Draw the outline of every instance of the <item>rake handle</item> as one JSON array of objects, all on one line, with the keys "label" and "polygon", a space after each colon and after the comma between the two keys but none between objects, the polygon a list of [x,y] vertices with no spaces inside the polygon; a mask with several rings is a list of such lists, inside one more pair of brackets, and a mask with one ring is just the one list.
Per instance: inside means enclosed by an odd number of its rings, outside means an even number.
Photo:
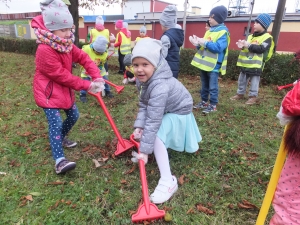
[{"label": "rake handle", "polygon": [[106,81],[104,82],[110,85],[115,88],[118,93],[120,93],[122,90],[123,92],[124,86],[119,86],[107,80],[103,80]]},{"label": "rake handle", "polygon": [[96,97],[108,120],[114,132],[117,137],[119,142],[120,142],[123,147],[124,148],[125,148],[125,144],[123,139],[120,134],[111,116],[107,109],[105,104],[101,96],[100,95],[101,92],[96,93],[96,94],[89,92],[87,92],[91,95],[95,97]]},{"label": "rake handle", "polygon": [[293,85],[293,83],[289,84],[281,86],[277,86],[277,88],[279,91],[286,88],[294,86]]}]

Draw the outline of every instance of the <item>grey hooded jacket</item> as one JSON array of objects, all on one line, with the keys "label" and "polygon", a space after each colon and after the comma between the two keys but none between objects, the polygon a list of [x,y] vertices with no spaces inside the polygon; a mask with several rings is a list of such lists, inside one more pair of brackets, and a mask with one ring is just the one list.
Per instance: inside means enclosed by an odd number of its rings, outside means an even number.
[{"label": "grey hooded jacket", "polygon": [[186,115],[192,113],[193,102],[191,94],[188,91],[183,85],[183,84],[173,77],[173,74],[166,60],[162,57],[160,57],[160,61],[156,70],[150,79],[146,82],[142,83],[137,80],[137,87],[139,91],[139,111],[136,120],[134,124],[134,128],[143,128],[143,133],[140,142],[140,151],[146,154],[150,154],[153,152],[155,139],[162,122],[163,115],[167,113],[172,113],[182,115]]}]

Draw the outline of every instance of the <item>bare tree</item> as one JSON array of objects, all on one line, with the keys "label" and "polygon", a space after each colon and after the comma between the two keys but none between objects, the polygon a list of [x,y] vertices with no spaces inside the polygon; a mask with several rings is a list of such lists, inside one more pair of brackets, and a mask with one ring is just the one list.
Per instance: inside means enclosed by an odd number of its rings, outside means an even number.
[{"label": "bare tree", "polygon": [[[123,6],[127,0],[69,0],[71,4],[69,7],[69,10],[73,17],[74,23],[75,27],[76,25],[75,38],[75,45],[77,45],[78,47],[79,41],[78,27],[79,23],[79,7],[80,7],[92,10],[95,6],[99,6],[102,5],[103,7],[107,7],[111,5],[112,4],[117,3]],[[4,0],[0,0],[1,1],[6,1]]]}]

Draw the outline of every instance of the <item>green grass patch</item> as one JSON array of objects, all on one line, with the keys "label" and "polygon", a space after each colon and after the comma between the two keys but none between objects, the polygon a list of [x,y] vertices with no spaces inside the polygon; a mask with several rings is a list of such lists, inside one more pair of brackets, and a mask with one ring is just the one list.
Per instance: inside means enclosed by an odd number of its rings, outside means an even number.
[{"label": "green grass patch", "polygon": [[[88,104],[81,103],[77,94],[77,102],[81,117],[68,136],[73,140],[78,141],[78,146],[72,149],[64,149],[68,159],[76,161],[77,169],[63,176],[56,175],[49,145],[46,118],[41,108],[35,105],[32,92],[32,82],[35,68],[34,56],[0,52],[0,94],[0,171],[7,175],[0,175],[0,224],[131,224],[130,214],[136,210],[141,199],[141,189],[138,167],[132,164],[129,151],[115,158],[113,154],[116,149],[116,137],[97,101],[88,95]],[[195,154],[180,153],[169,150],[171,168],[173,173],[182,183],[174,197],[166,203],[157,207],[167,210],[174,219],[168,224],[239,225],[254,225],[258,214],[258,209],[242,209],[238,204],[246,200],[260,208],[279,146],[283,131],[276,118],[281,101],[286,91],[277,92],[275,86],[261,86],[259,93],[260,103],[256,105],[244,105],[245,101],[232,101],[228,98],[236,94],[237,82],[220,80],[220,97],[217,112],[205,116],[199,110],[193,111],[203,138],[199,151]],[[123,138],[128,138],[132,132],[132,128],[137,111],[138,93],[134,85],[126,85],[124,92],[112,99],[103,98]],[[160,177],[155,159],[151,157],[146,167],[150,193],[154,190]],[[191,93],[196,103],[199,99],[200,78],[186,75],[179,78]],[[117,58],[111,58],[109,80],[120,85],[124,76],[118,75]],[[199,203],[214,212],[211,216],[196,209]],[[108,158],[101,167],[95,168],[92,159],[102,159]],[[155,224],[165,224],[168,222],[160,221]],[[80,74],[77,68],[73,73]]]}]

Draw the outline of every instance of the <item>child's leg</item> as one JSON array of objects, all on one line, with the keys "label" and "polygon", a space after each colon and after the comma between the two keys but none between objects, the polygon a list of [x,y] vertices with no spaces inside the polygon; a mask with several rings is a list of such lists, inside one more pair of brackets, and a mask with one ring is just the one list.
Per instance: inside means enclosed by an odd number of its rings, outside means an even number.
[{"label": "child's leg", "polygon": [[[85,95],[86,96],[87,91],[85,90],[80,90],[80,95]],[[91,80],[91,78],[89,77],[82,77],[83,80]]]},{"label": "child's leg", "polygon": [[108,62],[106,61],[104,65],[104,67],[107,73],[108,73]]},{"label": "child's leg", "polygon": [[119,68],[119,73],[122,74],[124,73],[125,69],[124,62],[123,62],[125,55],[123,55],[120,51],[119,49],[118,54]]},{"label": "child's leg", "polygon": [[160,172],[161,177],[155,190],[150,196],[151,201],[156,204],[160,204],[170,199],[177,190],[178,188],[177,180],[175,176],[172,176],[170,169],[168,153],[166,148],[163,142],[157,137],[156,138],[154,145],[154,153]]},{"label": "child's leg", "polygon": [[200,74],[202,86],[200,92],[200,94],[202,101],[207,102],[208,102],[209,92],[209,79],[208,72],[200,70]]},{"label": "child's leg", "polygon": [[219,94],[218,83],[219,73],[217,72],[210,72],[208,73],[209,79],[209,88],[210,100],[210,104],[212,105],[216,105],[218,102],[218,92]]},{"label": "child's leg", "polygon": [[238,80],[238,87],[237,94],[242,95],[244,95],[246,93],[246,89],[247,85],[249,79],[245,73],[241,72],[240,72]]},{"label": "child's leg", "polygon": [[259,84],[260,80],[260,76],[251,76],[250,80],[251,80],[250,88],[249,93],[249,97],[256,97],[258,96]]},{"label": "child's leg", "polygon": [[63,141],[62,132],[62,119],[60,114],[59,109],[44,109],[48,122],[49,129],[48,127],[49,133],[48,132],[49,137],[50,145],[52,152],[53,159],[56,161],[59,159],[63,159],[65,157],[64,154],[62,146],[62,139]]},{"label": "child's leg", "polygon": [[156,137],[154,145],[154,152],[155,158],[159,168],[160,173],[160,177],[165,180],[172,180],[172,176],[170,168],[169,159],[168,153],[166,148],[163,142],[157,137]]},{"label": "child's leg", "polygon": [[61,133],[62,139],[62,141],[74,125],[78,119],[79,117],[79,112],[77,107],[75,103],[74,104],[70,109],[66,110],[64,110],[67,116],[66,120],[63,122],[62,127]]}]

